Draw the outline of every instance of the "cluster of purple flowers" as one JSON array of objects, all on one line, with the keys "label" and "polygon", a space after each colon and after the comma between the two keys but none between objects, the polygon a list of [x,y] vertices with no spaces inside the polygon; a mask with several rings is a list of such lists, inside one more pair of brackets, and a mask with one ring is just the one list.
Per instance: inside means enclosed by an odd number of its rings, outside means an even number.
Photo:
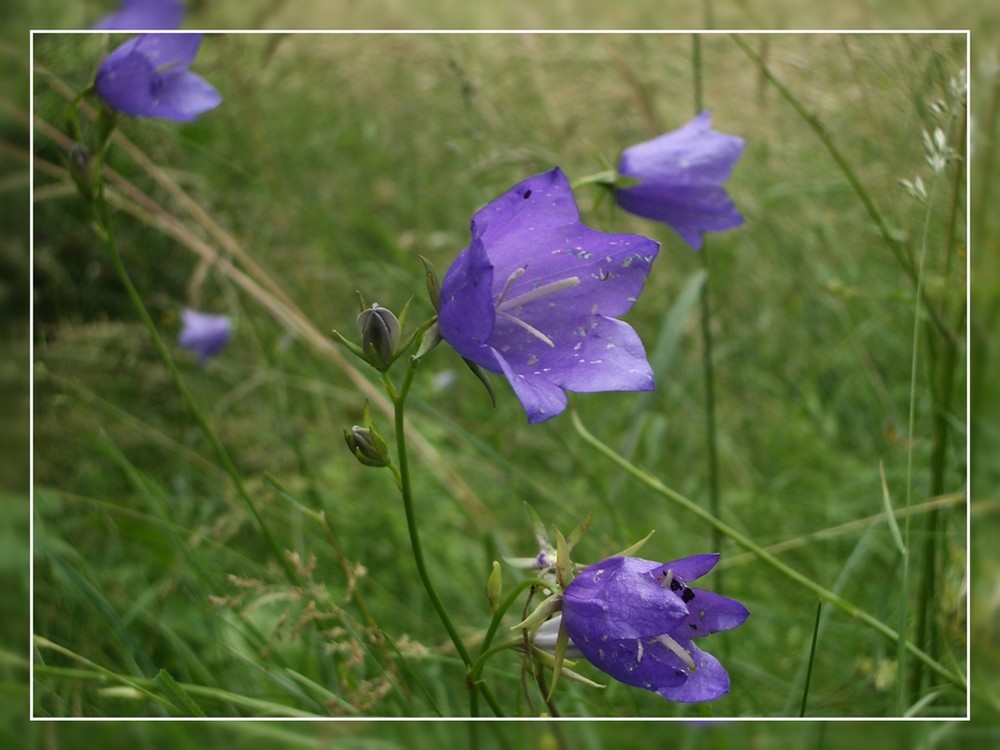
[{"label": "cluster of purple flowers", "polygon": [[[203,34],[147,33],[131,38],[108,55],[99,66],[94,85],[95,92],[112,110],[126,115],[188,122],[219,105],[223,99],[217,90],[202,77],[188,70],[199,51]],[[95,24],[93,29],[113,31],[177,29],[185,15],[182,0],[123,0],[119,10]],[[178,337],[179,345],[194,352],[201,366],[222,350],[232,337],[232,323],[229,317],[184,309],[181,314],[182,328]]]},{"label": "cluster of purple flowers", "polygon": [[[533,424],[562,413],[567,403],[566,392],[644,391],[653,389],[653,375],[637,332],[619,318],[635,303],[659,249],[658,243],[640,235],[602,233],[583,225],[567,178],[558,168],[525,180],[477,212],[471,221],[471,242],[453,263],[442,282],[438,317],[441,335],[463,358],[507,378]],[[743,149],[742,139],[712,131],[707,111],[680,129],[623,151],[618,174],[629,179],[629,186],[615,190],[619,205],[635,214],[668,223],[695,249],[701,247],[701,233],[731,228],[742,223],[742,217],[722,186]]]},{"label": "cluster of purple flowers", "polygon": [[[653,389],[653,374],[637,332],[620,318],[635,304],[661,246],[642,235],[605,233],[583,225],[567,176],[558,167],[524,180],[474,214],[470,224],[471,240],[446,273],[438,294],[439,335],[467,361],[506,377],[532,424],[559,415],[567,406],[567,392],[646,391]],[[750,613],[740,602],[687,585],[711,570],[719,556],[702,554],[664,564],[633,557],[612,557],[582,570],[563,590],[560,617],[549,621],[535,637],[539,644],[554,637],[553,626],[564,627],[574,650],[616,680],[652,691],[669,700],[691,702],[711,700],[728,692],[730,679],[719,661],[693,644],[693,639],[740,626]],[[745,145],[742,139],[714,131],[707,111],[679,129],[623,150],[617,169],[616,202],[630,213],[667,224],[693,249],[701,248],[705,232],[728,230],[744,221],[724,186]],[[202,42],[202,34],[144,34],[124,42],[100,64],[93,89],[112,110],[128,115],[186,122],[219,105],[222,96],[205,79],[189,70]],[[95,29],[177,29],[184,13],[180,0],[125,0],[119,12],[102,20]],[[202,365],[232,338],[231,319],[185,309],[178,344],[196,353]],[[392,350],[378,354],[387,366],[392,362]],[[378,305],[367,313],[378,322]]]},{"label": "cluster of purple flowers", "polygon": [[[477,212],[471,221],[471,242],[449,268],[440,288],[438,316],[440,335],[465,359],[506,377],[533,424],[562,413],[567,403],[566,392],[645,391],[653,389],[653,375],[641,341],[632,327],[618,318],[636,303],[660,245],[642,235],[601,233],[582,224],[569,181],[558,168],[525,180]],[[687,584],[711,571],[719,555],[701,554],[664,564],[632,557],[613,557],[584,569],[568,584],[561,597],[561,614],[545,623],[535,635],[535,645],[552,647],[559,627],[565,627],[570,649],[618,681],[655,692],[666,699],[685,703],[713,700],[729,692],[729,674],[715,657],[696,646],[693,639],[741,626],[750,613],[740,602]],[[670,225],[693,249],[701,249],[703,233],[738,227],[744,220],[723,187],[744,147],[743,139],[713,131],[708,111],[681,128],[623,151],[617,172],[629,184],[615,187],[618,205],[632,213]]]}]

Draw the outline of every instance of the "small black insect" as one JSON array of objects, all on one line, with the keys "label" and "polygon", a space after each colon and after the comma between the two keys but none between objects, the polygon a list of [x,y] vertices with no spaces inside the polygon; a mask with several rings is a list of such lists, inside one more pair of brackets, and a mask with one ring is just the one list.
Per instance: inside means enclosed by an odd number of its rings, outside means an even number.
[{"label": "small black insect", "polygon": [[527,189],[523,195],[523,198],[526,199],[530,198],[532,191],[533,190]]}]

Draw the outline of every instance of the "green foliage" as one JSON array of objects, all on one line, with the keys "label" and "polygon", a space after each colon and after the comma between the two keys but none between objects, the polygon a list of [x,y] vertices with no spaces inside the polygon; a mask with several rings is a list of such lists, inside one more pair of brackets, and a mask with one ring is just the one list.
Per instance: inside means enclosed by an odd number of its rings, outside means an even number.
[{"label": "green foliage", "polygon": [[[121,130],[157,166],[150,170],[113,143],[107,164],[153,198],[190,235],[164,233],[153,215],[117,210],[115,222],[126,264],[165,338],[174,338],[183,305],[233,314],[238,331],[226,351],[203,369],[179,349],[175,358],[296,574],[290,583],[176,391],[120,287],[71,183],[57,170],[39,170],[35,187],[35,636],[35,716],[463,716],[469,713],[463,666],[439,625],[414,569],[403,511],[391,473],[361,467],[343,445],[343,428],[361,423],[365,399],[355,378],[377,386],[376,376],[338,358],[328,331],[353,329],[356,294],[398,311],[413,296],[409,321],[430,318],[421,255],[442,272],[467,242],[471,213],[520,179],[558,164],[572,178],[604,169],[625,146],[681,125],[692,117],[691,37],[668,35],[232,35],[206,37],[198,67],[224,95],[224,105],[190,125],[131,120]],[[920,646],[952,670],[964,672],[965,473],[964,368],[959,357],[944,401],[930,397],[943,368],[939,332],[928,326],[914,339],[916,291],[844,173],[805,122],[726,35],[703,39],[705,97],[717,129],[742,135],[749,145],[729,185],[748,222],[743,229],[711,237],[707,266],[669,231],[577,196],[589,225],[653,235],[664,245],[630,321],[646,343],[658,377],[653,394],[594,394],[573,398],[583,423],[614,449],[689,498],[706,499],[704,403],[696,294],[708,282],[712,295],[723,520],[761,545],[787,544],[782,561],[915,639],[918,600],[929,618]],[[561,530],[595,515],[573,558],[593,562],[656,530],[642,556],[666,560],[708,550],[710,529],[673,509],[586,446],[566,416],[532,427],[506,385],[498,380],[496,409],[459,357],[442,345],[423,358],[411,396],[413,493],[430,574],[462,635],[474,648],[492,616],[484,590],[494,559],[536,553],[526,502]],[[927,253],[921,284],[963,344],[965,221],[952,219],[952,165],[926,205],[904,193],[897,181],[929,175],[921,134],[933,124],[927,109],[965,64],[963,35],[749,36],[749,43],[835,140],[909,259]],[[732,692],[709,708],[682,706],[613,682],[600,691],[561,681],[554,702],[570,716],[784,716],[798,714],[813,635],[816,600],[726,541],[719,573],[706,585],[744,601],[753,614],[741,630],[715,635],[708,646],[730,669]],[[806,715],[851,717],[965,714],[965,693],[900,660],[894,644],[833,608],[823,607]],[[37,35],[36,113],[58,129],[68,96],[86,86],[107,43],[104,37]],[[519,657],[513,651],[492,659],[484,675],[510,713],[537,714],[544,706],[533,686],[522,694]],[[200,240],[295,303],[327,347],[264,304],[229,266],[193,254]],[[886,491],[894,508],[916,507],[908,527],[909,580],[884,515]],[[482,727],[484,743],[545,745],[544,730]],[[259,275],[170,190],[178,184],[261,269]],[[39,130],[36,156],[53,166],[65,165],[62,147]],[[935,550],[933,597],[919,599],[928,550]],[[384,742],[393,747],[406,736],[383,728]],[[935,470],[936,439],[949,446]],[[425,729],[445,739],[467,730]],[[392,416],[375,413],[388,438]],[[923,503],[938,500],[932,526]]]}]

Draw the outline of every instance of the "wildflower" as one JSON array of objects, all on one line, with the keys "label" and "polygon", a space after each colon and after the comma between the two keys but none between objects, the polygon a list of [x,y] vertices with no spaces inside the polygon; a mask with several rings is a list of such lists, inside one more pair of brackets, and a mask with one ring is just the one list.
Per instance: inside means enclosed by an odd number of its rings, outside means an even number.
[{"label": "wildflower", "polygon": [[179,28],[184,14],[184,7],[181,0],[122,0],[120,9],[97,22],[92,28],[96,30],[167,30]]},{"label": "wildflower", "polygon": [[562,599],[562,615],[569,638],[591,664],[620,682],[650,690],[669,700],[683,702],[699,702],[717,698],[729,691],[729,676],[717,659],[695,646],[691,639],[735,628],[744,622],[750,613],[741,603],[708,591],[688,587],[688,582],[701,577],[717,564],[718,554],[702,554],[662,564],[634,557],[614,557],[584,568],[565,589]]},{"label": "wildflower", "polygon": [[744,219],[723,187],[746,144],[742,138],[711,130],[710,112],[706,111],[679,129],[626,149],[620,157],[618,175],[639,180],[638,184],[618,189],[615,196],[620,206],[631,213],[668,224],[695,250],[701,249],[703,232],[727,230],[741,225]]},{"label": "wildflower", "polygon": [[178,338],[178,342],[181,347],[191,350],[198,354],[200,364],[204,365],[209,358],[219,353],[228,342],[232,334],[232,323],[228,316],[203,313],[184,308],[181,313],[183,326]]},{"label": "wildflower", "polygon": [[181,122],[193,121],[200,114],[216,107],[223,100],[215,88],[200,76],[187,70],[197,53],[202,39],[202,34],[145,34],[129,40],[112,52],[100,65],[95,82],[95,91],[114,110],[131,116],[154,117]]},{"label": "wildflower", "polygon": [[641,391],[653,389],[653,376],[640,339],[630,326],[616,318],[633,306],[660,246],[651,239],[635,235],[601,233],[583,225],[566,176],[557,168],[525,180],[475,214],[471,223],[471,243],[453,263],[440,285],[439,334],[464,358],[490,371],[505,374],[533,424],[560,414],[567,404],[566,392]]}]

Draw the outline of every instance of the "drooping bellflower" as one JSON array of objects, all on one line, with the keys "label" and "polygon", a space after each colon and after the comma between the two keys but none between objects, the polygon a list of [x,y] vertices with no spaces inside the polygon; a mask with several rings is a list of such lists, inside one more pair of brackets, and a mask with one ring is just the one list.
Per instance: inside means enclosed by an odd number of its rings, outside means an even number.
[{"label": "drooping bellflower", "polygon": [[132,116],[160,118],[180,122],[193,121],[199,115],[217,106],[223,100],[215,88],[200,76],[188,70],[198,51],[203,34],[145,34],[129,40],[112,52],[101,64],[96,76],[95,91],[114,110]]},{"label": "drooping bellflower", "polygon": [[183,325],[178,337],[178,345],[194,352],[198,355],[199,364],[204,365],[208,359],[220,352],[228,342],[231,337],[233,330],[231,319],[227,316],[199,312],[189,309],[184,309],[181,313]]},{"label": "drooping bellflower", "polygon": [[668,700],[683,702],[711,701],[729,691],[729,676],[718,660],[695,645],[692,639],[739,627],[750,613],[740,602],[705,590],[689,587],[688,583],[707,573],[717,562],[718,554],[702,554],[662,564],[657,562],[631,557],[614,557],[584,568],[563,591],[562,618],[571,641],[591,664],[620,682],[649,690]]},{"label": "drooping bellflower", "polygon": [[98,21],[92,28],[96,30],[135,30],[168,30],[180,28],[184,13],[184,6],[182,0],[122,0],[119,10]]},{"label": "drooping bellflower", "polygon": [[638,184],[616,189],[616,198],[619,205],[631,213],[669,225],[695,250],[701,249],[703,232],[724,231],[741,225],[744,219],[723,187],[746,144],[742,138],[712,130],[710,113],[705,111],[681,128],[625,149],[620,158],[618,175],[638,180]]},{"label": "drooping bellflower", "polygon": [[602,233],[582,225],[570,185],[559,168],[527,179],[477,212],[471,222],[471,243],[451,265],[440,286],[439,333],[459,354],[483,368],[506,376],[532,423],[542,422],[562,412],[567,404],[566,392],[641,391],[653,389],[653,376],[640,339],[632,327],[617,318],[634,305],[659,248],[658,243],[638,235]]}]

